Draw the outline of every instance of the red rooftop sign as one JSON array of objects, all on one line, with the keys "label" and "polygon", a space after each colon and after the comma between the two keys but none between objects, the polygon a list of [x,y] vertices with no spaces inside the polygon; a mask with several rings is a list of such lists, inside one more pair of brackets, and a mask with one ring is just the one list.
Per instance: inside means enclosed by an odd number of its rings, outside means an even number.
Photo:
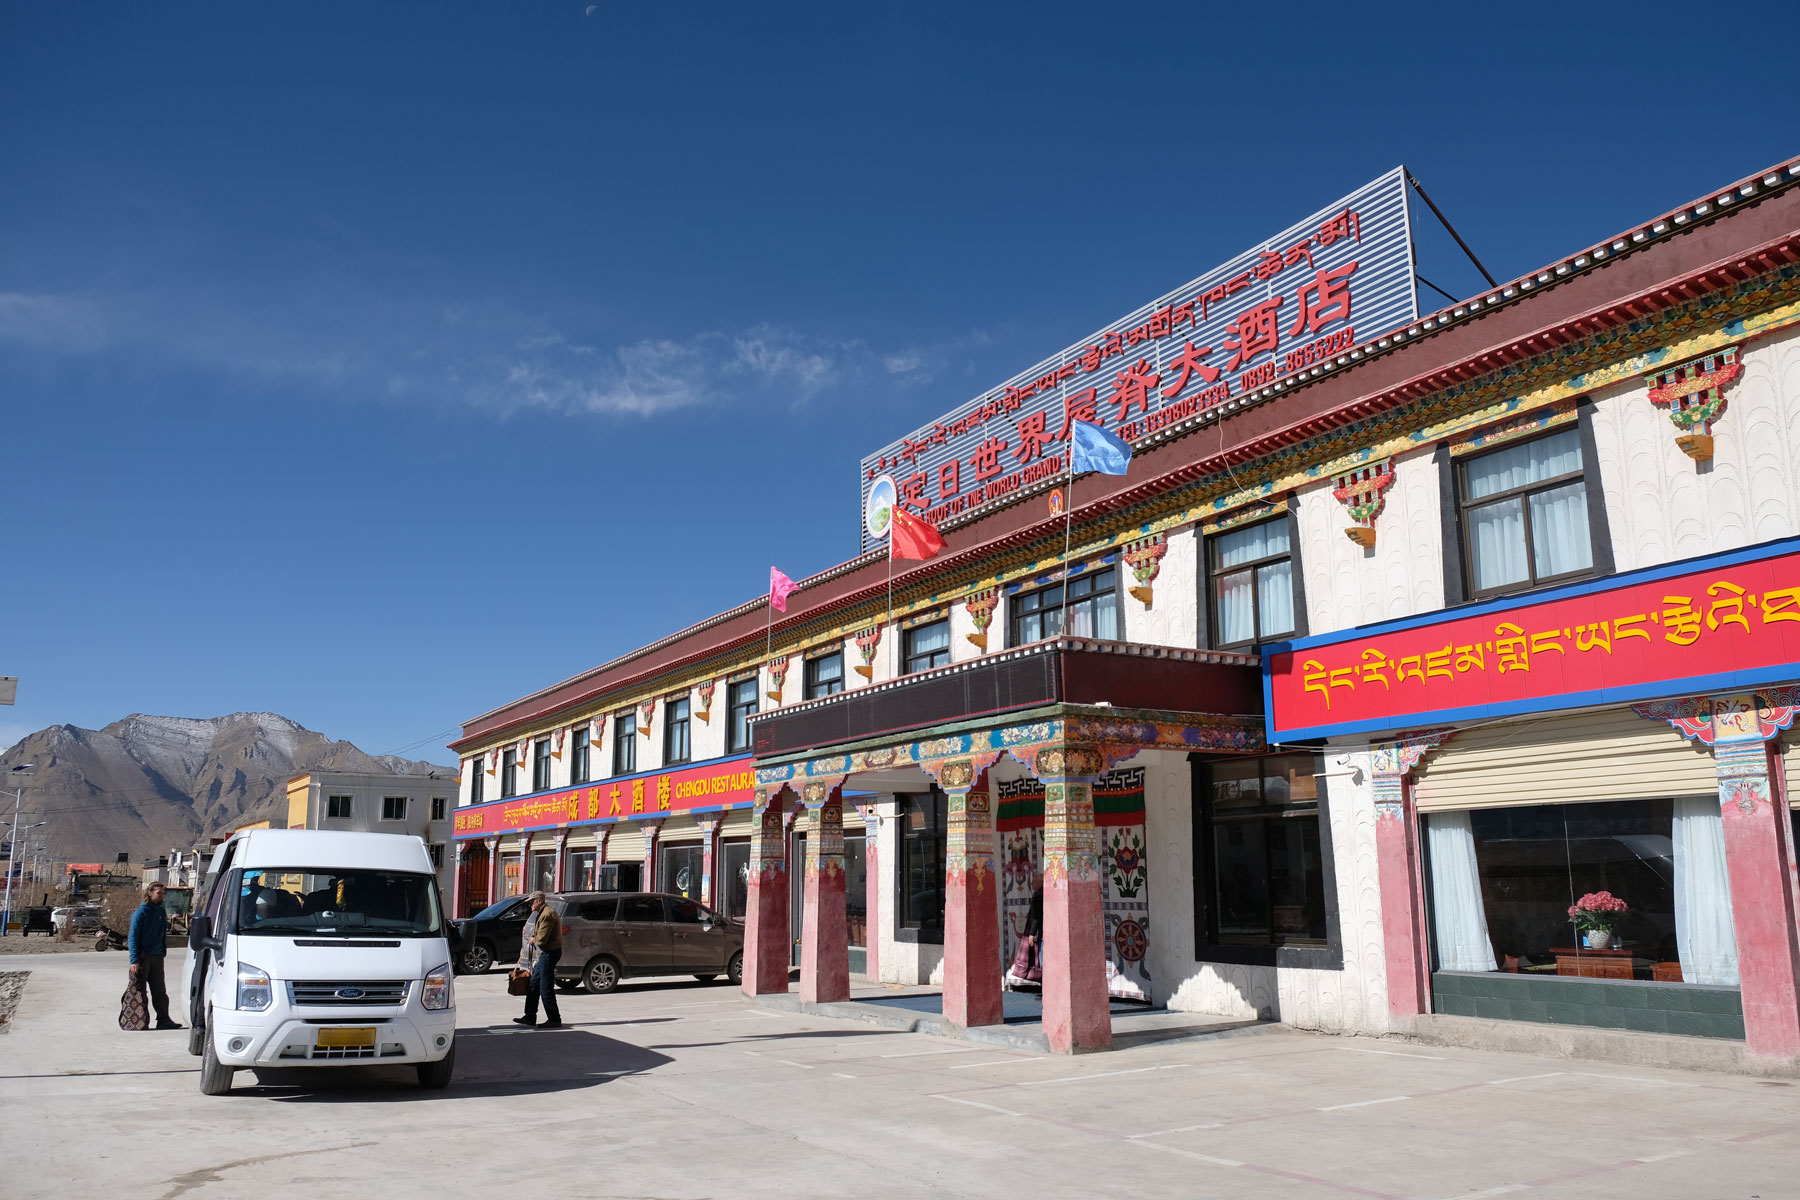
[{"label": "red rooftop sign", "polygon": [[1265,650],[1264,681],[1269,742],[1410,729],[1511,715],[1767,685],[1800,678],[1800,538],[1477,607],[1298,641]]},{"label": "red rooftop sign", "polygon": [[653,818],[678,812],[736,806],[753,802],[755,782],[751,758],[744,757],[589,784],[562,790],[461,808],[455,812],[453,837],[460,839],[599,822]]}]

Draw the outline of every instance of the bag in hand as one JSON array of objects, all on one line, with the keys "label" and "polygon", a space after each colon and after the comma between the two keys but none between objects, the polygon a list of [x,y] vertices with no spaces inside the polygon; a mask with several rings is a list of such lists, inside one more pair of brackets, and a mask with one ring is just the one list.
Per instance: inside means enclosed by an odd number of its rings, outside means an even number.
[{"label": "bag in hand", "polygon": [[1024,982],[1041,982],[1041,965],[1039,961],[1037,939],[1031,936],[1027,936],[1020,939],[1009,973],[1012,977]]},{"label": "bag in hand", "polygon": [[143,1031],[149,1029],[149,1016],[146,986],[133,979],[122,996],[119,1018],[119,1025],[121,1029],[129,1031]]},{"label": "bag in hand", "polygon": [[508,973],[507,993],[511,996],[526,996],[529,992],[531,972],[521,968],[512,968]]}]

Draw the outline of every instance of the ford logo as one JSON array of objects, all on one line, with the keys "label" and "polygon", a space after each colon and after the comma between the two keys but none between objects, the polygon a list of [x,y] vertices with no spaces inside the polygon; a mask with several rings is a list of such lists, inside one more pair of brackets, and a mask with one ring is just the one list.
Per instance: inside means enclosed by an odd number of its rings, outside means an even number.
[{"label": "ford logo", "polygon": [[357,987],[344,987],[336,990],[334,994],[336,998],[344,1000],[356,1000],[365,996],[365,990]]}]

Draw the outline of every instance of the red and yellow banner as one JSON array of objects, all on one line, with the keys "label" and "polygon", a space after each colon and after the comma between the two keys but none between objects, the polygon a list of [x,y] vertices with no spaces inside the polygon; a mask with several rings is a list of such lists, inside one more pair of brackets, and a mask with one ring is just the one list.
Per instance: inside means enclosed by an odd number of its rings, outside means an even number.
[{"label": "red and yellow banner", "polygon": [[454,818],[454,837],[468,838],[618,819],[643,819],[678,812],[752,803],[754,796],[754,769],[750,757],[745,757],[577,786],[568,789],[458,809]]},{"label": "red and yellow banner", "polygon": [[1307,638],[1265,656],[1265,699],[1270,742],[1404,728],[1781,682],[1795,678],[1800,648],[1800,541],[1771,547],[1719,556],[1704,562],[1635,573],[1628,581],[1561,588],[1539,603],[1494,602],[1464,616],[1395,623],[1377,631]]}]

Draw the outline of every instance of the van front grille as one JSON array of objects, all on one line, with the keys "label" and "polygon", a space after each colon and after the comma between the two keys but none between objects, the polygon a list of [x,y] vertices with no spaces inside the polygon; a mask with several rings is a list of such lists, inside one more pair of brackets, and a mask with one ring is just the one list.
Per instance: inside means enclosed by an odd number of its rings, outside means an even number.
[{"label": "van front grille", "polygon": [[341,1006],[360,1007],[405,1005],[411,981],[288,981],[287,986],[290,1004],[298,1006]]}]

